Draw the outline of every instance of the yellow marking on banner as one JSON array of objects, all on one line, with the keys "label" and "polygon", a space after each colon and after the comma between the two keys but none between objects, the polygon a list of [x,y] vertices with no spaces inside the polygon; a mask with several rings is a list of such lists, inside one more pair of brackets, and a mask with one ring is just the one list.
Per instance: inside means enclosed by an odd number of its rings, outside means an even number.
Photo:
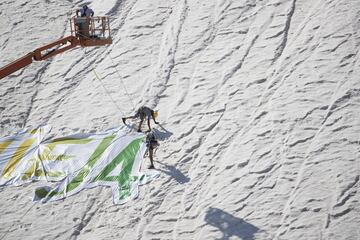
[{"label": "yellow marking on banner", "polygon": [[33,129],[27,132],[31,134],[36,134],[38,130],[41,130],[39,129]]},{"label": "yellow marking on banner", "polygon": [[40,160],[41,161],[62,161],[69,160],[73,158],[74,157],[70,155],[60,154],[56,154],[52,152],[54,150],[49,147],[49,148],[44,149],[38,156],[38,157]]},{"label": "yellow marking on banner", "polygon": [[35,177],[37,178],[40,177],[46,177],[46,175],[50,177],[62,177],[66,176],[66,174],[62,172],[56,171],[50,171],[45,174],[44,170],[40,167],[40,160],[38,159],[31,159],[34,161],[32,165],[30,166],[28,170],[26,170],[22,177],[22,180],[25,181]]},{"label": "yellow marking on banner", "polygon": [[[44,171],[40,168],[40,161],[63,161],[73,159],[73,156],[71,156],[63,154],[57,154],[53,153],[54,148],[58,145],[65,144],[85,144],[92,141],[94,139],[88,139],[68,138],[63,138],[59,139],[56,139],[52,142],[45,145],[46,148],[38,155],[39,156],[30,160],[34,163],[27,169],[22,177],[22,180],[27,180],[33,177],[38,177],[45,176],[45,175]],[[64,175],[65,175],[65,173],[59,172],[47,172],[48,176],[52,176],[57,177]]]},{"label": "yellow marking on banner", "polygon": [[66,144],[85,144],[90,142],[94,139],[80,139],[68,138],[64,138],[62,139],[57,139],[51,142],[46,144],[45,146],[50,149],[51,152],[57,145]]},{"label": "yellow marking on banner", "polygon": [[55,147],[58,145],[67,144],[75,144],[73,145],[80,144],[86,144],[92,141],[93,139],[64,138],[60,139],[57,139],[51,142],[46,144],[44,149],[39,156],[40,160],[43,161],[47,160],[48,161],[60,161],[69,160],[73,158],[73,156],[64,154],[57,154],[53,152]]},{"label": "yellow marking on banner", "polygon": [[18,148],[5,167],[3,173],[2,172],[2,177],[9,179],[11,175],[17,165],[24,156],[26,152],[32,145],[35,141],[37,139],[31,138],[33,139],[28,139],[23,142]]},{"label": "yellow marking on banner", "polygon": [[6,140],[8,141],[0,142],[0,154],[5,151],[8,146],[14,141],[12,140]]},{"label": "yellow marking on banner", "polygon": [[41,168],[40,170],[39,167],[39,161],[35,159],[31,159],[34,161],[32,165],[30,166],[28,170],[27,169],[22,177],[23,182],[24,180],[28,180],[30,178],[34,176],[40,176],[42,172]]}]

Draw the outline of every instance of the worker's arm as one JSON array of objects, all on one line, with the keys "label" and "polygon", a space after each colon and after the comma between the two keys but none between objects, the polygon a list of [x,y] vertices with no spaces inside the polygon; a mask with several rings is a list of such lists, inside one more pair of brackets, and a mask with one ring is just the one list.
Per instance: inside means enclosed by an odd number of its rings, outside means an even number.
[{"label": "worker's arm", "polygon": [[160,123],[155,120],[155,117],[152,113],[152,118],[155,124],[159,124]]}]

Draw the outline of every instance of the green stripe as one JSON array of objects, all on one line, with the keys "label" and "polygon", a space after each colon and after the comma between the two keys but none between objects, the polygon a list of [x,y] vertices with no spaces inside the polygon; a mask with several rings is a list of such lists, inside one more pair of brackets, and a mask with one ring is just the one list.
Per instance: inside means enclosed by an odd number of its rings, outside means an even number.
[{"label": "green stripe", "polygon": [[[94,178],[92,182],[95,182],[100,180],[111,181],[116,181],[120,179],[118,178],[126,179],[131,171],[136,155],[140,147],[140,143],[142,142],[142,138],[133,141],[121,152],[101,171],[99,175]],[[108,176],[122,161],[123,163],[123,169],[119,175],[117,176]]]},{"label": "green stripe", "polygon": [[[117,181],[119,186],[119,199],[123,199],[130,194],[131,185],[130,187],[131,182],[135,181],[137,177],[130,176],[136,156],[140,148],[143,138],[140,138],[133,141],[120,153],[104,168],[98,176],[94,178],[92,182],[101,181]],[[108,176],[121,162],[122,164],[122,171],[116,176]]]},{"label": "green stripe", "polygon": [[90,158],[88,162],[81,170],[77,176],[69,183],[67,187],[66,186],[67,191],[70,191],[74,189],[81,184],[86,176],[87,176],[91,169],[101,156],[111,143],[112,141],[115,137],[115,135],[105,137],[102,141]]},{"label": "green stripe", "polygon": [[39,188],[35,193],[39,198],[50,197],[64,193],[64,191],[70,191],[74,189],[80,185],[83,181],[84,179],[89,173],[91,169],[101,156],[111,143],[112,141],[115,137],[115,135],[111,135],[103,139],[102,141],[96,149],[89,159],[87,163],[81,170],[78,175],[74,178],[72,180],[65,188],[65,189],[59,192],[53,191],[49,194],[49,192],[45,189]]},{"label": "green stripe", "polygon": [[[137,179],[137,177],[131,175],[132,168],[137,154],[143,141],[143,137],[138,139],[134,140],[129,144],[107,165],[103,169],[96,177],[92,179],[92,182],[103,181],[118,182],[119,186],[119,198],[120,200],[130,195],[131,187],[131,183]],[[54,191],[49,193],[45,188],[40,188],[36,190],[36,196],[40,198],[50,197],[72,191],[82,183],[84,179],[89,173],[91,169],[96,162],[100,157],[111,142],[114,137],[112,136],[103,140],[88,162],[83,168],[80,172],[61,192],[56,192]],[[122,171],[116,176],[109,176],[110,173],[122,162]]]}]

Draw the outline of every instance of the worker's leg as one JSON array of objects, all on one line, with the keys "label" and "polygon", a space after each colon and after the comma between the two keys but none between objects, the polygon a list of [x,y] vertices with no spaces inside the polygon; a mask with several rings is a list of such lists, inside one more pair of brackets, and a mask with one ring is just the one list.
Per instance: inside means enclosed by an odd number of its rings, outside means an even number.
[{"label": "worker's leg", "polygon": [[147,120],[147,122],[149,130],[147,131],[151,131],[150,121],[150,117],[148,117]]},{"label": "worker's leg", "polygon": [[140,119],[140,121],[139,126],[137,131],[140,132],[141,132],[141,128],[143,121],[143,119]]},{"label": "worker's leg", "polygon": [[149,168],[151,169],[155,168],[153,162],[153,148],[151,147],[149,147],[149,157],[151,164]]}]

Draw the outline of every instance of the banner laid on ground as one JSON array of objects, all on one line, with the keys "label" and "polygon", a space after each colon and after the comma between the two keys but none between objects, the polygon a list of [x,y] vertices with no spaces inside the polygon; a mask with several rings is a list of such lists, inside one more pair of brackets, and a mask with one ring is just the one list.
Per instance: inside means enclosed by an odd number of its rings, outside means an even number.
[{"label": "banner laid on ground", "polygon": [[56,181],[55,186],[46,186],[35,189],[34,201],[40,201],[57,200],[77,193],[82,190],[98,186],[108,186],[112,188],[114,203],[123,203],[138,196],[138,185],[145,181],[145,176],[140,173],[140,168],[146,148],[144,142],[144,135],[140,133],[132,133],[116,130],[111,130],[98,134],[79,134],[61,138],[46,140],[50,127],[45,126],[29,131],[24,131],[10,137],[0,138],[0,185],[20,184],[35,180]]}]

